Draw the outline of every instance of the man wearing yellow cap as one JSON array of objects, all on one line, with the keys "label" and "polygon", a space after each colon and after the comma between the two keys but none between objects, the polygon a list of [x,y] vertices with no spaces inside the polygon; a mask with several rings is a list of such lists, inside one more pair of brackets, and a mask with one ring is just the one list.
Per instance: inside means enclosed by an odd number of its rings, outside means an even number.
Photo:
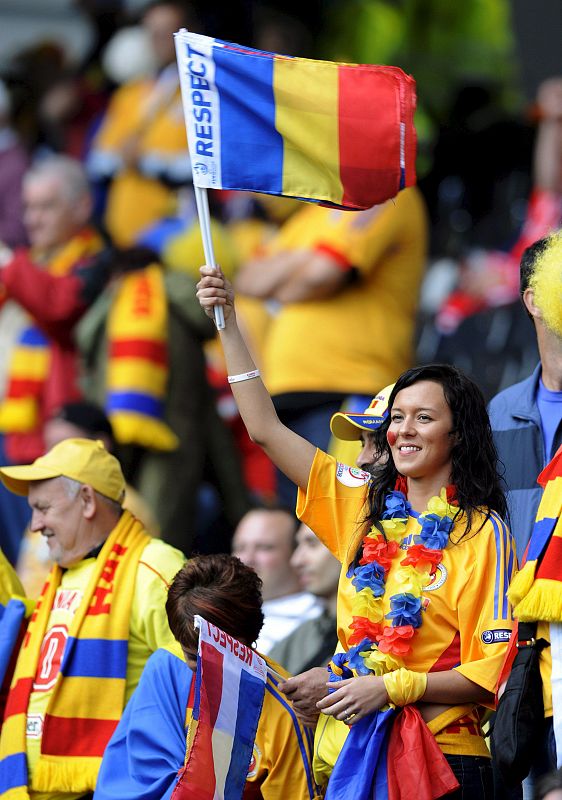
[{"label": "man wearing yellow cap", "polygon": [[[346,410],[333,415],[330,422],[330,429],[336,440],[336,444],[330,446],[330,453],[341,463],[350,464],[353,460],[359,469],[370,473],[380,454],[378,449],[374,433],[382,424],[388,413],[388,399],[395,384],[391,384],[380,391],[372,400],[368,407],[363,412],[359,413]],[[360,450],[356,450],[360,441]]]},{"label": "man wearing yellow cap", "polygon": [[125,483],[119,462],[98,441],[68,438],[29,465],[1,468],[0,478],[9,490],[27,496],[32,510],[31,530],[45,536],[54,564],[46,582],[21,647],[9,693],[0,740],[0,797],[40,800],[73,800],[89,796],[94,789],[103,751],[137,683],[148,656],[158,648],[174,642],[166,620],[165,603],[168,585],[185,560],[182,553],[160,540],[151,538],[138,520],[122,507]]}]

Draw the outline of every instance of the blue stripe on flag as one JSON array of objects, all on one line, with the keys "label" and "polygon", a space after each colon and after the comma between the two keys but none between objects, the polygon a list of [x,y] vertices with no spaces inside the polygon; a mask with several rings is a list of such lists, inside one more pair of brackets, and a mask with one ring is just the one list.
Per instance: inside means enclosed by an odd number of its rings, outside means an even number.
[{"label": "blue stripe on flag", "polygon": [[45,347],[48,343],[48,339],[39,329],[31,327],[23,331],[20,337],[19,344],[32,347]]},{"label": "blue stripe on flag", "polygon": [[109,412],[127,411],[125,412],[136,412],[159,419],[163,417],[164,406],[162,401],[143,393],[135,392],[110,392],[105,409]]},{"label": "blue stripe on flag", "polygon": [[84,639],[78,639],[74,637],[69,637],[61,666],[61,672],[68,677],[117,678],[126,678],[128,640]]},{"label": "blue stripe on flag", "polygon": [[0,686],[4,680],[6,672],[19,637],[22,630],[22,624],[25,617],[25,604],[20,600],[11,597],[6,606],[0,605]]},{"label": "blue stripe on flag", "polygon": [[28,779],[26,753],[16,753],[5,757],[0,762],[0,794],[19,787],[27,787]]},{"label": "blue stripe on flag", "polygon": [[526,560],[529,561],[537,560],[540,556],[548,540],[559,519],[546,517],[540,520],[535,521],[532,533]]},{"label": "blue stripe on flag", "polygon": [[[275,103],[273,87],[274,59],[233,52],[216,45],[213,50],[215,65],[215,82],[220,99],[221,153],[222,184],[226,186],[244,188],[249,185],[256,191],[278,194],[282,193],[284,141],[275,128]],[[259,171],[254,167],[257,161],[260,165]]]},{"label": "blue stripe on flag", "polygon": [[[310,764],[305,743],[302,737],[301,729],[293,709],[291,705],[287,702],[271,684],[270,685],[269,679],[265,689],[287,710],[291,717],[301,753],[301,755],[307,778],[307,782],[310,798],[315,798],[314,782],[310,768]],[[268,675],[268,678],[272,677]]]},{"label": "blue stripe on flag", "polygon": [[265,686],[264,682],[242,669],[240,677],[238,704],[231,759],[225,783],[224,800],[241,800],[252,756],[254,742],[264,698]]}]

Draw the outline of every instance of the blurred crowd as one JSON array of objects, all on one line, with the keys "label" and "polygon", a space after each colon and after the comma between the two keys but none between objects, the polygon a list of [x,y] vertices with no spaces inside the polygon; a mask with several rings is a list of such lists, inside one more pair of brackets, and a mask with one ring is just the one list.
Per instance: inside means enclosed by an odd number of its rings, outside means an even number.
[{"label": "blurred crowd", "polygon": [[[247,436],[236,410],[213,327],[195,302],[194,287],[204,259],[196,214],[172,32],[184,27],[203,32],[212,21],[189,3],[159,0],[125,5],[110,13],[87,7],[96,43],[79,64],[54,39],[21,49],[5,66],[0,88],[0,232],[2,266],[0,332],[4,355],[0,369],[0,426],[2,463],[28,463],[66,436],[102,438],[121,460],[132,497],[141,502],[146,526],[185,553],[228,551],[236,524],[253,507],[294,509],[295,489]],[[328,421],[337,410],[362,411],[378,389],[410,365],[438,360],[458,364],[477,379],[487,398],[532,371],[537,359],[536,346],[519,300],[519,257],[526,246],[558,226],[562,212],[562,170],[556,121],[562,112],[562,78],[543,82],[534,104],[516,120],[500,115],[490,86],[462,86],[435,146],[433,164],[416,189],[404,190],[393,203],[351,215],[287,199],[230,192],[211,192],[212,234],[218,263],[237,288],[240,323],[283,422],[315,444],[354,464],[359,444],[331,441]],[[28,518],[27,505],[5,491],[0,496],[2,548],[36,589],[45,571],[39,546],[23,534]],[[310,44],[301,21],[262,12],[251,34],[254,45],[299,55]]]}]

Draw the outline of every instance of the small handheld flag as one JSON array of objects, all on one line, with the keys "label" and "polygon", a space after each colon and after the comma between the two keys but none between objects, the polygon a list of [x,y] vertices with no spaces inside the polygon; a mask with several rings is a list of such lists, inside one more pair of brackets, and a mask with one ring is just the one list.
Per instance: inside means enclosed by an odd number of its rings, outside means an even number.
[{"label": "small handheld flag", "polygon": [[194,621],[200,631],[192,724],[196,729],[189,731],[186,764],[172,795],[172,800],[241,800],[251,759],[255,737],[263,703],[267,673],[267,663],[250,648],[196,614]]},{"label": "small handheld flag", "polygon": [[414,184],[416,140],[413,118],[415,107],[415,81],[398,67],[346,64],[284,56],[248,48],[182,30],[175,35],[184,109],[195,186],[210,188],[254,191],[303,199],[354,210],[366,209],[394,197],[400,189]]}]

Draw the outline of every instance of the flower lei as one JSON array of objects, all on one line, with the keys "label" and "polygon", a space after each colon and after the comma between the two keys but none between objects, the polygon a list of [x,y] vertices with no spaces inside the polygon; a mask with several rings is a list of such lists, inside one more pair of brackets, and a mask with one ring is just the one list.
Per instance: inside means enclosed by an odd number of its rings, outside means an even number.
[{"label": "flower lei", "polygon": [[[413,639],[422,623],[423,601],[422,592],[439,565],[459,508],[455,503],[453,486],[441,490],[440,495],[430,499],[425,513],[416,515],[405,495],[405,491],[395,490],[387,494],[380,524],[384,531],[384,535],[373,526],[363,540],[363,553],[358,565],[349,573],[356,591],[352,606],[352,632],[348,641],[352,646],[347,653],[336,653],[329,666],[330,680],[338,681],[348,676],[373,674],[379,676],[404,666],[403,656],[411,652]],[[390,596],[390,613],[383,613],[386,580],[392,561],[401,550],[409,515],[417,518],[422,530],[407,548],[396,576],[402,591]],[[400,489],[406,489],[404,481],[397,484]]]}]

